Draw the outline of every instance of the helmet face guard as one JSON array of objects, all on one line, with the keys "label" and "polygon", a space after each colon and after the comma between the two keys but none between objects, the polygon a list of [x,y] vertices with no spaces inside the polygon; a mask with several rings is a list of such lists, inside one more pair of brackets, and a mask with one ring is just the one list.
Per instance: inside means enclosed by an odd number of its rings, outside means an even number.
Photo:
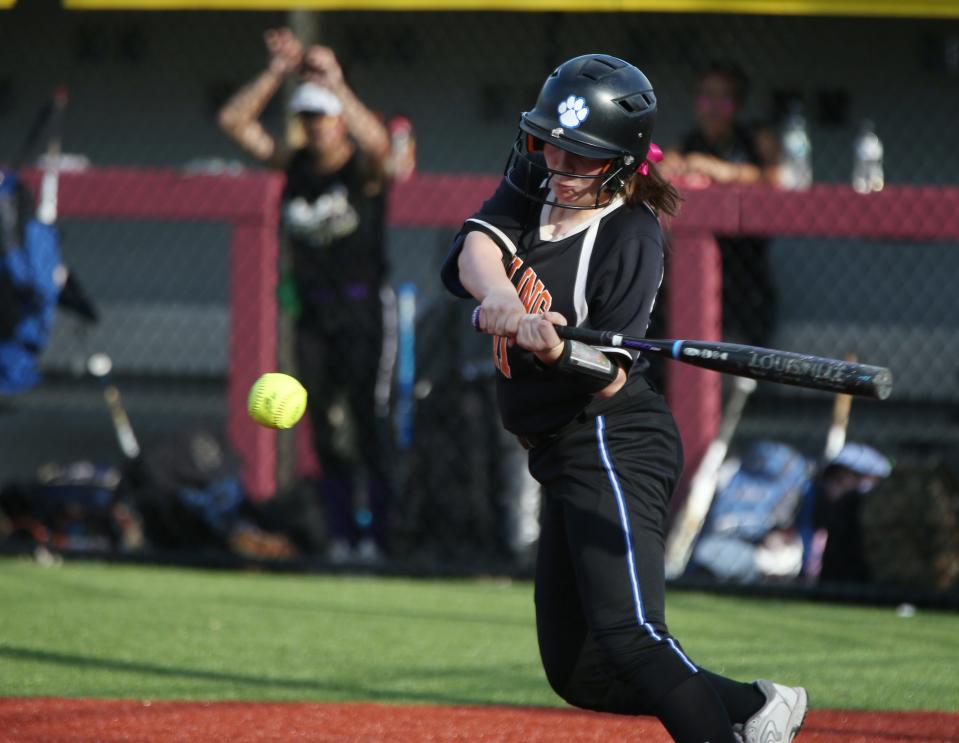
[{"label": "helmet face guard", "polygon": [[[620,59],[602,54],[590,54],[574,58],[560,65],[547,79],[532,110],[522,114],[518,132],[504,170],[507,184],[533,201],[573,209],[591,209],[606,206],[620,193],[645,160],[649,149],[656,110],[656,99],[649,81],[639,69]],[[532,156],[546,142],[576,155],[609,162],[600,174],[590,176],[551,170]],[[583,206],[564,204],[540,195],[551,179],[556,175],[599,182],[594,204]]]},{"label": "helmet face guard", "polygon": [[[514,141],[504,169],[504,175],[508,186],[534,202],[571,209],[586,210],[607,207],[623,189],[630,178],[637,169],[637,164],[632,155],[606,156],[589,156],[599,160],[607,160],[606,167],[597,175],[586,175],[551,169],[535,158],[535,154],[542,151],[544,142],[521,128]],[[584,205],[575,205],[557,201],[549,198],[551,180],[555,175],[599,183],[593,203]],[[580,154],[557,142],[556,146],[576,154]]]}]

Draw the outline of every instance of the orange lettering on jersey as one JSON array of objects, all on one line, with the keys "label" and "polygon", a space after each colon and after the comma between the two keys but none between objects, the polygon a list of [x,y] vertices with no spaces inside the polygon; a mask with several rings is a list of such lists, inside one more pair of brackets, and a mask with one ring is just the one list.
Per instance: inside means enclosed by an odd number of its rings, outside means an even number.
[{"label": "orange lettering on jersey", "polygon": [[514,256],[510,265],[507,271],[507,275],[510,280],[512,279],[518,269],[522,266],[523,262],[521,258]]},{"label": "orange lettering on jersey", "polygon": [[522,301],[524,292],[528,292],[530,287],[536,282],[536,272],[531,268],[526,268],[516,286],[516,290]]},{"label": "orange lettering on jersey", "polygon": [[507,379],[511,378],[511,373],[507,354],[508,348],[508,340],[506,337],[494,336],[493,353],[493,360],[495,368]]},{"label": "orange lettering on jersey", "polygon": [[[531,267],[527,267],[523,272],[516,283],[516,288],[519,298],[527,312],[533,314],[544,313],[550,309],[552,301],[551,293],[545,289],[544,283],[538,279],[537,274]],[[506,378],[511,378],[511,371],[508,356],[509,343],[507,338],[498,336],[493,338],[493,360],[495,368]],[[507,270],[508,277],[512,281],[524,263],[521,258],[514,256]]]},{"label": "orange lettering on jersey", "polygon": [[551,293],[547,290],[544,289],[537,297],[535,303],[527,310],[532,314],[545,313],[551,308]]},{"label": "orange lettering on jersey", "polygon": [[520,299],[528,313],[531,312],[531,308],[537,301],[544,290],[543,282],[537,279],[535,282],[529,281],[519,296]]}]

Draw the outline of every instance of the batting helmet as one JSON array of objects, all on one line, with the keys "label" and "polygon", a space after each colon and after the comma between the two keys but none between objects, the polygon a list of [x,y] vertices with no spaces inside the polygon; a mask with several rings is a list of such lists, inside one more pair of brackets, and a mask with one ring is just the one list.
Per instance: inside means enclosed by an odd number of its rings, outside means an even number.
[{"label": "batting helmet", "polygon": [[[529,198],[545,203],[554,203],[536,195],[540,185],[532,175],[538,170],[548,178],[557,175],[570,175],[546,168],[530,156],[546,142],[580,156],[612,161],[610,167],[598,176],[577,176],[602,180],[596,203],[592,208],[605,205],[621,190],[647,157],[656,115],[656,99],[651,83],[638,68],[621,59],[606,54],[588,54],[568,60],[555,69],[545,82],[533,109],[522,114],[518,133],[505,168],[507,182]],[[609,194],[609,200],[599,203],[602,192]]]}]

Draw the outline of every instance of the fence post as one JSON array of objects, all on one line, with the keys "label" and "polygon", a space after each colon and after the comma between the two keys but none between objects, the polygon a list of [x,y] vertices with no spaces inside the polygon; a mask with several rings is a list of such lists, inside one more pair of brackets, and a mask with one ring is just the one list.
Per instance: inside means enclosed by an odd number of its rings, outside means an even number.
[{"label": "fence post", "polygon": [[[671,231],[666,263],[666,325],[667,337],[676,339],[719,340],[721,335],[721,266],[718,246],[712,233],[677,229]],[[709,444],[718,432],[721,415],[721,379],[718,373],[680,363],[666,362],[665,376],[666,396],[682,437],[685,459],[685,465],[672,504],[673,511],[679,508],[686,496],[689,482]]]},{"label": "fence post", "polygon": [[251,498],[259,501],[272,496],[275,489],[276,455],[276,431],[252,423],[246,413],[246,402],[249,389],[260,374],[274,370],[277,360],[277,307],[276,296],[278,253],[277,225],[268,221],[264,223],[234,222],[231,244],[231,311],[227,425],[229,440],[243,461],[243,482]]}]

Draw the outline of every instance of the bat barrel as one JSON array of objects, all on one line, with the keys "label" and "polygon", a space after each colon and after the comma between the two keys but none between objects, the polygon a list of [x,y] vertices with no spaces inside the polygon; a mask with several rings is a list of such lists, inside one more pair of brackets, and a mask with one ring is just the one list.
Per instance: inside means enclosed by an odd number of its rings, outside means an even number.
[{"label": "bat barrel", "polygon": [[669,347],[668,354],[679,361],[723,372],[735,374],[759,380],[881,399],[887,399],[892,392],[893,380],[892,373],[886,368],[780,350],[718,342],[714,343],[697,341],[655,341],[657,345]]},{"label": "bat barrel", "polygon": [[686,340],[647,339],[621,335],[613,332],[563,326],[557,326],[557,332],[562,338],[603,346],[619,346],[663,355],[691,365],[758,380],[835,392],[841,392],[883,400],[891,394],[893,383],[892,373],[887,368],[792,352],[730,343]]}]

